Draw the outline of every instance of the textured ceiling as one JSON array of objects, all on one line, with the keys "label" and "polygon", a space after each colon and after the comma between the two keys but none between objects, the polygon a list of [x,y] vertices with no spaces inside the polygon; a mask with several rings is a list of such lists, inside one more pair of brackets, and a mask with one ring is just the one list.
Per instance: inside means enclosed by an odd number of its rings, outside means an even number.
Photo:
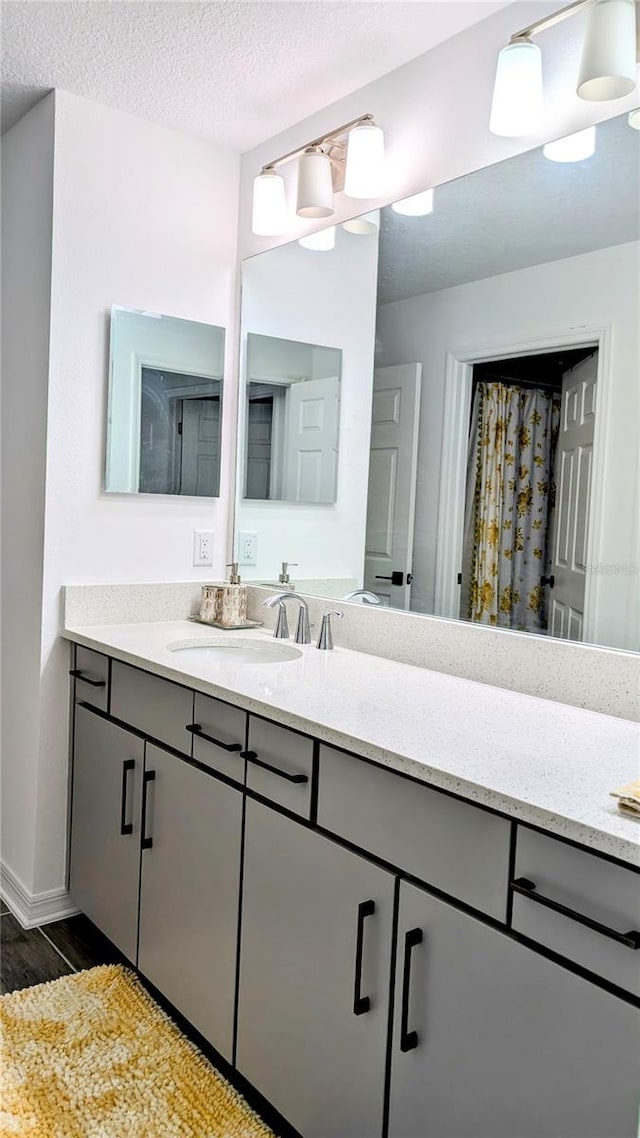
[{"label": "textured ceiling", "polygon": [[217,0],[161,0],[1,0],[2,130],[7,129],[50,89],[57,87],[243,152],[506,6],[505,0],[408,0]]},{"label": "textured ceiling", "polygon": [[540,148],[436,188],[434,213],[422,218],[403,217],[387,207],[382,212],[379,264],[378,303],[387,303],[640,238],[640,132],[628,127],[626,114],[597,126],[596,154],[581,163],[559,164],[544,158]]}]

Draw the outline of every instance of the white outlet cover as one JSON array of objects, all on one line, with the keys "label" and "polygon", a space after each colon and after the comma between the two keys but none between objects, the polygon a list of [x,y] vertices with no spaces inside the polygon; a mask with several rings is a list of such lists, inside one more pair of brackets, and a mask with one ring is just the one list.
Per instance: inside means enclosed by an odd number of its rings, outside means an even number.
[{"label": "white outlet cover", "polygon": [[194,531],[193,561],[193,565],[197,567],[209,567],[213,566],[214,549],[214,531]]},{"label": "white outlet cover", "polygon": [[256,532],[240,531],[238,535],[238,558],[239,564],[246,566],[256,566],[258,553],[258,535]]}]

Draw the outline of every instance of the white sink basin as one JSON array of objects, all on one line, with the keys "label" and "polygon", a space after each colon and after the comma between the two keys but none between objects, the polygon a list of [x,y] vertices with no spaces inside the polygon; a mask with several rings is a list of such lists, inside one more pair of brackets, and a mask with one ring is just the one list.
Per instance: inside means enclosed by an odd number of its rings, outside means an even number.
[{"label": "white sink basin", "polygon": [[201,637],[170,642],[166,645],[170,651],[188,654],[192,658],[203,661],[253,664],[282,663],[300,658],[302,654],[300,650],[292,645],[275,640],[227,639],[219,637],[205,638]]}]

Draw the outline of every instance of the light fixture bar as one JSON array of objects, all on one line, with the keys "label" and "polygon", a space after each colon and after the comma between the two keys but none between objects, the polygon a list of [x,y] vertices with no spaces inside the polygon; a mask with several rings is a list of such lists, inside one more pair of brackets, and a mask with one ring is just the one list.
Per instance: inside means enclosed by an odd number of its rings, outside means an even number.
[{"label": "light fixture bar", "polygon": [[355,126],[374,121],[373,114],[364,114],[321,136],[271,161],[263,166],[262,172],[270,171],[296,158],[303,156],[308,150],[319,147],[331,141],[335,140]]},{"label": "light fixture bar", "polygon": [[524,38],[530,38],[564,21],[564,20],[593,5],[596,0],[574,0],[576,1],[553,13],[535,22],[516,33],[511,36],[512,43]]}]

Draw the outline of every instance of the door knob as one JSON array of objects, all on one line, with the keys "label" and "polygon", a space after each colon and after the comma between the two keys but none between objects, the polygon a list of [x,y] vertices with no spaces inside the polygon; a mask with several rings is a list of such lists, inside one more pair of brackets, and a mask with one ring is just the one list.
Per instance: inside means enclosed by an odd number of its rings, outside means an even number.
[{"label": "door knob", "polygon": [[547,585],[551,588],[553,588],[555,583],[555,578],[553,574],[548,577],[543,575],[540,580],[543,587]]}]

